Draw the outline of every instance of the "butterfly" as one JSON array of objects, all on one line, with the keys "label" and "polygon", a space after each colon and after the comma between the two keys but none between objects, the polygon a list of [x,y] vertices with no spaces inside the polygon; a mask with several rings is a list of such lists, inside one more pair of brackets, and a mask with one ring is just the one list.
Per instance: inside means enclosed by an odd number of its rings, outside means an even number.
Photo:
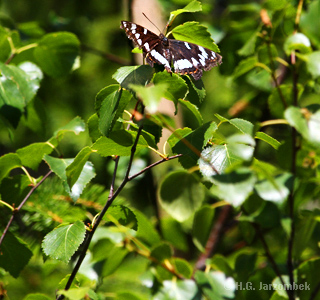
[{"label": "butterfly", "polygon": [[195,44],[183,41],[173,39],[169,39],[162,34],[158,35],[139,25],[128,21],[121,21],[121,28],[125,30],[127,36],[142,50],[147,63],[153,68],[155,62],[156,63],[164,66],[165,70],[172,73],[171,67],[173,64],[174,72],[182,75],[191,74],[195,80],[199,80],[203,74],[203,70],[207,71],[216,66],[222,63],[222,56],[211,50]]}]

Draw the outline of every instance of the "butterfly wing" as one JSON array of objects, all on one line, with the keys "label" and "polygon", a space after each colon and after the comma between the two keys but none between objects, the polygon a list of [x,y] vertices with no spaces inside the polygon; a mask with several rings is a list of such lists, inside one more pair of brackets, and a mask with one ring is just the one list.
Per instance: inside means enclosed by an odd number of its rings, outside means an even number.
[{"label": "butterfly wing", "polygon": [[154,63],[161,64],[159,65],[164,65],[165,69],[169,72],[171,72],[170,62],[170,58],[166,55],[171,53],[163,47],[161,39],[157,35],[145,28],[137,24],[131,22],[125,21],[121,21],[121,28],[125,29],[125,31],[129,39],[131,39],[139,48],[143,50],[143,54],[146,59],[147,63],[153,67]]},{"label": "butterfly wing", "polygon": [[216,66],[222,63],[222,57],[218,54],[208,49],[198,45],[187,42],[177,40],[169,39],[169,47],[174,68],[175,73],[182,74],[190,74],[197,80],[201,78],[203,73],[203,70],[207,71]]},{"label": "butterfly wing", "polygon": [[222,60],[221,56],[213,51],[198,45],[187,42],[171,39],[167,39],[163,34],[157,35],[145,28],[137,24],[127,21],[121,21],[121,28],[125,30],[127,36],[142,50],[147,63],[153,67],[154,63],[163,65],[168,72],[171,72],[171,61],[174,68],[174,72],[180,74],[190,74],[197,80],[201,78],[204,70],[206,71],[217,65],[221,64]]},{"label": "butterfly wing", "polygon": [[139,48],[143,50],[144,57],[148,52],[149,52],[157,45],[161,42],[158,36],[152,32],[142,26],[139,25],[128,21],[121,21],[121,28],[124,29],[128,38],[132,40]]}]

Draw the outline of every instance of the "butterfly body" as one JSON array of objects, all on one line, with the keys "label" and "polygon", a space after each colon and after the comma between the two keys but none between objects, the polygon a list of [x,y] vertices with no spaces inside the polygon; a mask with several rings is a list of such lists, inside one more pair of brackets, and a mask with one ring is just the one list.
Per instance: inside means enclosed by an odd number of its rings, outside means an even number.
[{"label": "butterfly body", "polygon": [[125,31],[129,39],[130,39],[142,50],[147,63],[153,67],[154,63],[162,65],[168,72],[172,72],[172,64],[174,69],[174,72],[183,75],[190,74],[197,80],[201,78],[204,70],[206,71],[217,65],[221,64],[222,60],[221,56],[213,51],[195,44],[183,41],[173,39],[169,39],[162,34],[158,35],[139,25],[128,21],[122,21],[121,26]]}]

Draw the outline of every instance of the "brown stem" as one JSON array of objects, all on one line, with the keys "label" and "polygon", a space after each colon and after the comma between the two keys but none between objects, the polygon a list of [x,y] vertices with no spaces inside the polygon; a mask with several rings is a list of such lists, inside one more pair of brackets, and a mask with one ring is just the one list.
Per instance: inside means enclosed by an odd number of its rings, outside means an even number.
[{"label": "brown stem", "polygon": [[6,234],[8,231],[15,217],[19,212],[23,206],[30,197],[35,190],[43,183],[52,172],[51,169],[36,185],[32,188],[20,204],[13,212],[11,217],[7,224],[7,225],[0,239],[0,247],[2,243]]},{"label": "brown stem", "polygon": [[216,222],[212,228],[208,239],[205,247],[205,251],[201,254],[195,265],[195,269],[203,269],[205,266],[205,262],[207,258],[211,257],[219,241],[224,225],[225,224],[227,219],[231,212],[232,208],[230,205],[228,205],[223,207]]},{"label": "brown stem", "polygon": [[112,54],[104,52],[100,50],[94,48],[87,45],[82,45],[83,52],[84,51],[86,51],[97,55],[108,60],[116,63],[122,65],[126,66],[130,65],[130,61],[127,60]]}]

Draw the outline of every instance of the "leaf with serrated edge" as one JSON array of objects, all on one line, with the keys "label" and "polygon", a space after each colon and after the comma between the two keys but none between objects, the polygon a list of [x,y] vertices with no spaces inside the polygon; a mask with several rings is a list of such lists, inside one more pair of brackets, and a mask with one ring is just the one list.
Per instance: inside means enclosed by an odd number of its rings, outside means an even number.
[{"label": "leaf with serrated edge", "polygon": [[70,259],[75,252],[79,247],[83,241],[85,236],[85,227],[82,221],[77,221],[73,224],[60,226],[55,229],[47,234],[44,239],[42,245],[43,250],[46,255],[51,257],[62,261],[68,263]]}]

